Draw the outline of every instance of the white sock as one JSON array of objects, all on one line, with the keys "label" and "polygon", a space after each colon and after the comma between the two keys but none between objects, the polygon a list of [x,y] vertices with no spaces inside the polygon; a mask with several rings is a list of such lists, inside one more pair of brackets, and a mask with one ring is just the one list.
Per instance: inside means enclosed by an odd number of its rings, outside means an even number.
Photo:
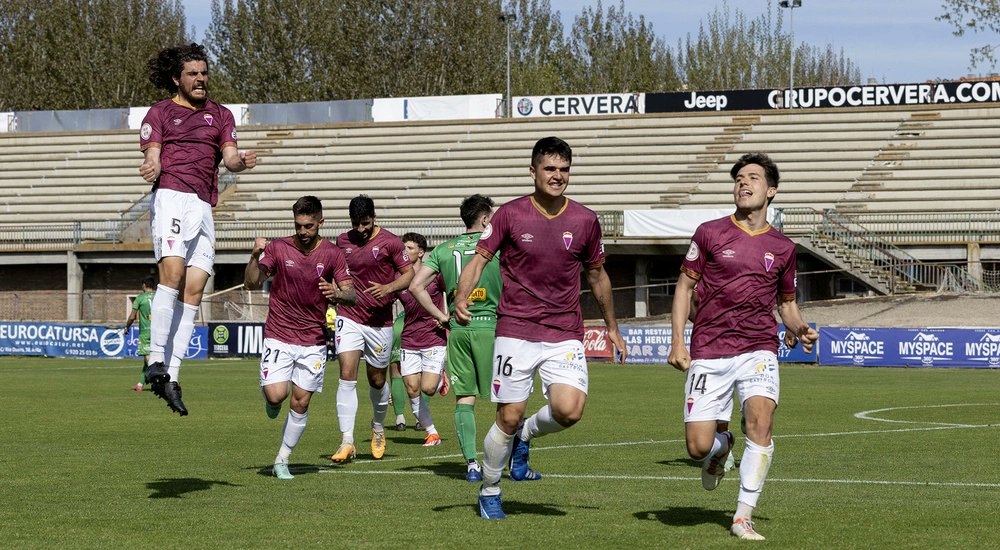
[{"label": "white sock", "polygon": [[526,420],[520,434],[521,440],[528,441],[535,437],[564,430],[566,427],[558,423],[553,416],[550,404],[547,404]]},{"label": "white sock", "polygon": [[384,385],[379,389],[369,387],[369,393],[373,408],[373,418],[372,427],[375,432],[384,432],[384,421],[388,407],[389,398],[391,394],[389,381],[387,379]]},{"label": "white sock", "polygon": [[[194,320],[200,308],[197,306],[186,304],[182,304],[181,313],[178,325],[172,341],[172,346],[171,357],[168,358],[168,372],[171,377],[171,381],[178,381],[179,371],[180,366],[186,354],[191,337],[194,331]],[[175,319],[177,314],[175,309]]]},{"label": "white sock", "polygon": [[729,446],[729,442],[728,437],[725,432],[721,433],[717,432],[714,437],[713,446],[709,454],[707,455],[706,460],[713,458],[711,457],[721,456],[726,451]]},{"label": "white sock", "polygon": [[[746,446],[740,463],[740,487],[738,499],[738,504],[744,504],[750,507],[750,511],[755,508],[764,484],[773,457],[774,449],[773,440],[771,446],[765,447],[755,444],[747,437]],[[744,515],[735,516],[734,520],[740,517],[750,518],[749,512]]]},{"label": "white sock", "polygon": [[289,410],[283,430],[282,443],[275,462],[280,463],[287,464],[289,456],[297,444],[306,426],[308,412],[300,414],[290,409]]},{"label": "white sock", "polygon": [[184,303],[179,299],[174,302],[172,321],[169,329],[166,343],[164,347],[164,362],[167,366],[169,376],[169,364],[173,355],[175,336],[181,321],[183,314],[183,309]]},{"label": "white sock", "polygon": [[398,425],[399,424],[405,424],[405,419],[403,415],[399,414],[400,415],[396,415],[395,423]]},{"label": "white sock", "polygon": [[483,447],[482,471],[484,480],[481,492],[485,497],[500,494],[499,484],[502,473],[509,461],[513,445],[514,434],[505,434],[494,422],[485,437]]},{"label": "white sock", "polygon": [[337,392],[337,407],[339,427],[342,434],[342,443],[354,444],[354,428],[356,416],[358,408],[358,399],[356,391],[357,381],[351,381],[340,379]]},{"label": "white sock", "polygon": [[411,407],[413,410],[415,415],[425,430],[429,433],[437,433],[436,429],[434,429],[433,422],[427,401],[425,397],[421,395],[410,399]]},{"label": "white sock", "polygon": [[161,284],[157,286],[151,305],[150,336],[150,346],[149,363],[164,362],[164,349],[167,343],[174,312],[174,305],[177,300],[178,290]]}]

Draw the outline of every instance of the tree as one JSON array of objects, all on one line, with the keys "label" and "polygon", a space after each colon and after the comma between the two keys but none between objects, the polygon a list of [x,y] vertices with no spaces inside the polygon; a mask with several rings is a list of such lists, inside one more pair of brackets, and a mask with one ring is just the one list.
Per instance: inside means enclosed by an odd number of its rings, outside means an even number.
[{"label": "tree", "polygon": [[[935,17],[936,20],[950,23],[954,29],[952,33],[956,36],[963,36],[966,32],[979,33],[993,33],[994,37],[1000,33],[1000,2],[996,0],[942,0],[942,7],[945,11],[942,15]],[[1000,43],[996,43],[973,48],[970,52],[970,69],[982,65],[987,65],[991,68],[997,65],[997,51],[1000,47]]]},{"label": "tree", "polygon": [[571,62],[566,78],[578,93],[637,92],[658,90],[675,87],[679,83],[675,74],[672,56],[661,38],[657,37],[651,23],[647,23],[643,16],[635,17],[626,11],[623,0],[603,11],[602,1],[598,0],[596,7],[585,7],[575,19],[568,46]]},{"label": "tree", "polygon": [[[695,40],[689,34],[686,40],[677,44],[679,69],[688,86],[695,89],[770,88],[786,87],[789,80],[789,64],[791,36],[783,31],[781,12],[775,18],[769,3],[768,12],[750,21],[738,8],[732,15],[727,3],[708,15],[707,24],[702,24]],[[803,43],[795,46],[795,82],[797,86],[817,86],[856,83],[860,81],[860,69],[844,55],[843,51],[835,52],[832,45],[821,48]]]},{"label": "tree", "polygon": [[41,2],[29,0],[0,0],[0,110],[77,109],[125,107],[150,104],[163,95],[149,83],[146,63],[160,48],[186,42],[184,13],[179,0],[52,0]]}]

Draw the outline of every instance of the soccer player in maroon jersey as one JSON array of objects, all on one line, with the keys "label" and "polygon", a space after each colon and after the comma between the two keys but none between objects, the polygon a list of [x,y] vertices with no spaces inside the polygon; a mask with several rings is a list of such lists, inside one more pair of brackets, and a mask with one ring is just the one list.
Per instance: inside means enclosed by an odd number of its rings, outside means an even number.
[{"label": "soccer player in maroon jersey", "polygon": [[[427,398],[438,392],[442,378],[446,357],[447,333],[444,325],[438,322],[418,301],[409,290],[403,290],[399,295],[405,314],[400,346],[400,371],[413,412],[422,426],[428,432],[423,446],[441,445],[441,438],[434,425]],[[418,233],[408,232],[401,237],[415,272],[420,269],[427,244],[426,238]],[[439,274],[426,288],[432,303],[441,308],[445,308],[444,295],[444,281]]]},{"label": "soccer player in maroon jersey", "polygon": [[[584,333],[580,301],[581,265],[603,316],[611,343],[621,352],[620,359],[623,363],[627,352],[614,315],[611,283],[606,271],[601,228],[595,212],[563,196],[569,182],[572,153],[570,146],[556,136],[540,139],[533,148],[529,171],[535,186],[534,192],[499,207],[480,237],[475,256],[463,269],[456,292],[455,318],[462,325],[470,323],[469,297],[488,261],[498,252],[503,286],[498,307],[491,398],[497,405],[496,420],[484,440],[483,484],[479,494],[480,515],[486,519],[504,519],[499,486],[501,474],[509,459],[511,480],[534,480],[542,477],[528,467],[529,439],[565,429],[582,419],[588,391],[588,375],[582,339]],[[522,422],[535,371],[540,374],[548,404]]]},{"label": "soccer player in maroon jersey", "polygon": [[238,151],[234,116],[228,109],[208,98],[208,63],[204,48],[197,43],[164,49],[149,61],[150,82],[174,95],[153,105],[144,119],[140,131],[140,146],[145,156],[138,173],[153,185],[150,202],[151,236],[159,273],[159,284],[152,302],[151,333],[148,379],[155,394],[167,401],[169,408],[183,416],[187,414],[178,384],[179,368],[187,350],[204,289],[214,265],[214,224],[211,211],[218,199],[218,165],[221,160],[229,172],[239,172],[256,166],[256,153]]},{"label": "soccer player in maroon jersey", "polygon": [[260,382],[265,401],[265,410],[268,417],[276,418],[291,386],[290,409],[283,429],[282,441],[271,472],[280,479],[293,479],[288,467],[288,459],[305,429],[309,404],[313,393],[322,391],[327,354],[324,327],[328,303],[351,305],[357,299],[343,252],[331,242],[318,235],[324,221],[321,201],[313,196],[303,196],[292,207],[296,233],[292,236],[268,242],[259,236],[256,240],[245,273],[245,287],[251,290],[259,288],[268,277],[272,279],[260,366]]},{"label": "soccer player in maroon jersey", "polygon": [[[740,466],[740,491],[730,533],[742,539],[763,540],[750,521],[773,457],[772,426],[779,395],[777,323],[774,313],[775,307],[787,328],[785,343],[790,348],[801,342],[808,352],[819,336],[803,319],[796,303],[795,244],[766,222],[767,207],[777,192],[780,176],[777,166],[766,154],[756,153],[743,155],[729,171],[734,181],[735,214],[702,224],[696,230],[682,266],[672,306],[672,346],[667,362],[687,373],[684,411],[687,451],[693,459],[703,460],[702,477],[704,489],[715,490],[724,475],[724,463],[732,448],[733,436],[729,431],[717,432],[718,425],[731,419],[734,387],[739,394],[748,437]],[[694,318],[690,354],[682,337],[691,306],[693,292],[697,292],[697,310]]]},{"label": "soccer player in maroon jersey", "polygon": [[345,253],[352,278],[358,294],[355,305],[339,308],[336,323],[336,338],[340,370],[340,377],[337,395],[338,419],[343,441],[331,459],[335,463],[349,462],[356,454],[354,442],[354,426],[358,408],[357,386],[357,373],[361,357],[365,359],[373,409],[371,449],[373,458],[381,460],[385,451],[384,418],[388,405],[390,390],[386,377],[392,346],[392,306],[398,292],[407,288],[413,276],[413,269],[400,238],[376,224],[374,201],[366,195],[360,195],[349,201],[349,213],[352,229],[338,236],[337,246]]}]

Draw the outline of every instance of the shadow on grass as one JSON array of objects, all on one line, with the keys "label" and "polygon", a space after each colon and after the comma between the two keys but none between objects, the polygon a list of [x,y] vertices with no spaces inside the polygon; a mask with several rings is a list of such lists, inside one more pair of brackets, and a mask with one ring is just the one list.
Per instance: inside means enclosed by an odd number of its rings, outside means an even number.
[{"label": "shadow on grass", "polygon": [[391,431],[387,429],[386,434],[387,440],[395,444],[404,445],[423,445],[425,441],[426,435],[421,432],[424,435],[404,435],[400,432]]},{"label": "shadow on grass", "polygon": [[672,466],[678,465],[695,466],[700,470],[702,466],[703,461],[699,460],[692,459],[688,457],[679,457],[671,459],[658,461],[656,463],[661,465]]},{"label": "shadow on grass", "polygon": [[154,499],[165,498],[183,498],[184,494],[198,491],[202,491],[210,489],[216,485],[222,486],[237,487],[241,486],[225,481],[215,481],[196,478],[174,478],[170,479],[162,479],[147,483],[147,488],[154,492],[148,498]]},{"label": "shadow on grass", "polygon": [[[638,520],[645,521],[658,521],[664,525],[675,526],[691,526],[705,524],[717,524],[728,529],[732,522],[732,512],[723,510],[694,507],[676,507],[660,510],[635,512],[633,516]],[[767,516],[758,518],[759,519],[768,520]]]},{"label": "shadow on grass", "polygon": [[[569,505],[565,504],[529,503],[517,501],[509,501],[505,500],[503,503],[503,512],[507,515],[566,516],[565,508],[592,509],[596,509],[598,507]],[[465,503],[434,507],[432,510],[438,512],[448,511],[456,509],[469,509],[477,517],[481,516],[478,504],[476,500],[476,492],[472,490],[470,498],[471,503],[467,504]]]},{"label": "shadow on grass", "polygon": [[442,462],[431,464],[419,464],[398,468],[402,471],[425,471],[430,472],[437,476],[460,479],[464,479],[467,470],[465,464],[455,461]]},{"label": "shadow on grass", "polygon": [[[320,465],[299,463],[300,464],[289,464],[289,472],[295,476],[302,474],[315,474],[324,468]],[[272,469],[273,465],[268,465],[264,466],[247,468],[257,470],[258,475],[269,477],[273,476]]]}]

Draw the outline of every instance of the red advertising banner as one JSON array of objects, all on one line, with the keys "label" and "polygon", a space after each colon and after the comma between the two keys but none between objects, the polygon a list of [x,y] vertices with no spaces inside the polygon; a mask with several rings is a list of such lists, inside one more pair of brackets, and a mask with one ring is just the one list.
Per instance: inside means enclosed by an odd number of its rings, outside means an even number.
[{"label": "red advertising banner", "polygon": [[583,341],[585,352],[586,359],[603,360],[610,360],[612,357],[612,345],[607,336],[607,332],[605,326],[585,327],[584,339]]}]

